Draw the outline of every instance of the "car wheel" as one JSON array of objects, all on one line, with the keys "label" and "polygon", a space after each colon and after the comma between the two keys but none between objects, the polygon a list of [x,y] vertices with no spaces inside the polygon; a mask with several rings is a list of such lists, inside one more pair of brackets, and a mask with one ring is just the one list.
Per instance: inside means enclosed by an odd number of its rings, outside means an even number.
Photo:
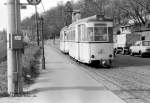
[{"label": "car wheel", "polygon": [[132,50],[130,50],[130,55],[133,56],[134,56],[134,52],[133,54]]},{"label": "car wheel", "polygon": [[122,55],[125,55],[126,51],[125,53],[125,50],[122,50]]},{"label": "car wheel", "polygon": [[139,53],[140,57],[144,57],[144,55],[140,50]]}]

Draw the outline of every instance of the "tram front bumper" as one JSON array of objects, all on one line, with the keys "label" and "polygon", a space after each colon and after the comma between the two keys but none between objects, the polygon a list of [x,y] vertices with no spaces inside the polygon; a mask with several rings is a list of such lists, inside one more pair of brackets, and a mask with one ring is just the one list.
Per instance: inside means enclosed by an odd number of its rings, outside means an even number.
[{"label": "tram front bumper", "polygon": [[98,60],[91,60],[91,64],[95,64],[100,65],[105,67],[110,66],[111,66],[112,62],[112,59],[102,59]]}]

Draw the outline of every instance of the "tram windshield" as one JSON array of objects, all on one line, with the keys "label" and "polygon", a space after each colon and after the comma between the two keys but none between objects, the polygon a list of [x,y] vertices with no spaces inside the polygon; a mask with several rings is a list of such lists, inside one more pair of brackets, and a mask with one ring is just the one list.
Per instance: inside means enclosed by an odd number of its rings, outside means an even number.
[{"label": "tram windshield", "polygon": [[105,27],[89,27],[87,31],[88,36],[89,34],[90,40],[91,41],[108,41],[108,30],[107,29],[109,28]]}]

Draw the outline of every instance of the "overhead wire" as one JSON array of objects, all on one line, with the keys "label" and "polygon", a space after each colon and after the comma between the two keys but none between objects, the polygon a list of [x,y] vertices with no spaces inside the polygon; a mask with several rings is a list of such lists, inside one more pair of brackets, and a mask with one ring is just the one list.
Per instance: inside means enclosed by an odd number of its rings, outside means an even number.
[{"label": "overhead wire", "polygon": [[42,1],[41,2],[41,3],[44,13],[46,12],[45,8]]}]

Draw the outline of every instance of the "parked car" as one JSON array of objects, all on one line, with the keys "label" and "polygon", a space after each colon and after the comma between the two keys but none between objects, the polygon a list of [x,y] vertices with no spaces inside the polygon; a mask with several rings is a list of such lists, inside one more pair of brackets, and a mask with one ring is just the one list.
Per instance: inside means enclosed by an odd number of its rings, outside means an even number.
[{"label": "parked car", "polygon": [[132,46],[130,46],[130,53],[132,56],[136,55],[140,55],[142,57],[148,55],[150,55],[150,41],[147,41],[143,40],[145,41],[140,41],[134,42],[136,43]]}]

